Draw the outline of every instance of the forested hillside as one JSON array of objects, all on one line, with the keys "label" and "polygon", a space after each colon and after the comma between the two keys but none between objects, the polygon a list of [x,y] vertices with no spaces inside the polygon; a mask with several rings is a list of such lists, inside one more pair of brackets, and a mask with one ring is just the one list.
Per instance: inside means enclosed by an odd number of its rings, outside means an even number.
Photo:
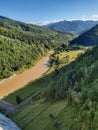
[{"label": "forested hillside", "polygon": [[[6,101],[17,104],[17,97],[22,101],[26,99],[27,97],[37,95],[33,99],[32,103],[26,105],[11,115],[10,115],[13,120],[24,130],[30,129],[30,130],[34,129],[39,130],[54,130],[58,129],[65,130],[98,130],[98,70],[98,47],[93,47],[89,49],[77,46],[68,46],[68,42],[73,39],[73,35],[60,33],[54,31],[50,31],[37,26],[14,21],[6,18],[1,17],[0,36],[0,78],[8,77],[10,75],[14,72],[24,68],[29,67],[35,63],[39,59],[44,55],[51,49],[55,50],[54,54],[52,54],[50,58],[49,65],[51,68],[47,74],[39,79],[28,84],[28,85],[4,98]],[[85,39],[80,43],[78,43],[86,46],[97,45],[97,38],[98,26],[96,26],[89,31],[79,36]]]},{"label": "forested hillside", "polygon": [[88,31],[82,34],[77,38],[75,38],[72,42],[71,40],[71,44],[76,45],[90,46],[93,46],[98,45],[98,25],[97,25]]},{"label": "forested hillside", "polygon": [[25,67],[29,67],[35,63],[37,61],[51,49],[52,49],[63,43],[66,44],[70,43],[69,42],[73,37],[73,35],[60,33],[53,31],[48,30],[38,26],[24,23],[12,20],[4,17],[0,17],[0,79],[7,77],[13,74],[15,70],[16,71],[18,71],[20,69],[24,69]]},{"label": "forested hillside", "polygon": [[[83,129],[84,130],[97,130],[98,128],[98,116],[97,118],[98,110],[98,47],[94,47],[93,49],[87,50],[87,52],[86,53],[79,56],[78,59],[69,65],[65,67],[60,70],[56,71],[55,76],[54,74],[55,81],[51,80],[50,84],[51,84],[49,88],[49,85],[48,85],[46,93],[46,97],[47,99],[60,100],[65,98],[67,101],[69,109],[67,112],[69,111],[69,115],[70,114],[74,115],[71,117],[70,115],[69,123],[67,119],[67,121],[69,124],[70,129],[69,130]],[[72,112],[72,109],[74,109],[74,112]],[[68,128],[67,124],[66,125]],[[71,121],[71,125],[70,123]],[[58,82],[55,82],[56,81]],[[66,124],[66,121],[65,122]]]},{"label": "forested hillside", "polygon": [[[36,130],[40,130],[40,128],[45,129],[54,130],[58,128],[61,130],[67,129],[65,130],[97,130],[98,128],[98,75],[98,47],[94,47],[94,48],[87,50],[84,54],[80,55],[77,59],[69,64],[65,65],[63,68],[59,68],[60,63],[59,61],[59,57],[55,55],[62,53],[61,52],[65,49],[61,50],[62,49],[56,51],[51,58],[52,58],[52,64],[54,69],[55,67],[55,71],[51,74],[49,74],[42,78],[36,81],[29,84],[24,88],[16,92],[9,96],[6,100],[10,101],[15,98],[14,97],[14,96],[19,94],[19,95],[23,100],[23,96],[21,96],[21,93],[26,92],[24,93],[28,95],[27,93],[31,94],[31,90],[34,94],[35,93],[40,91],[40,94],[35,98],[35,102],[32,103],[27,105],[17,112],[12,115],[13,120],[24,130],[28,128],[31,129],[36,128]],[[27,119],[22,121],[22,117],[24,117]],[[73,49],[69,48],[68,53]],[[36,122],[40,125],[34,125],[35,123]],[[69,55],[64,57],[68,59]],[[28,125],[24,125],[24,121]],[[66,59],[65,62],[66,64]]]},{"label": "forested hillside", "polygon": [[[78,93],[78,92],[82,91],[83,88],[86,89],[86,87],[90,87],[89,88],[94,90],[94,88],[93,84],[97,83],[98,73],[97,64],[98,66],[98,47],[94,47],[93,49],[90,49],[86,51],[87,52],[83,54],[78,57],[75,61],[68,65],[64,67],[59,70],[60,69],[56,69],[56,71],[58,72],[54,73],[55,77],[57,82],[55,82],[51,81],[51,89],[52,89],[54,93],[53,96],[56,97],[52,99],[55,99],[63,98],[62,96],[65,95],[66,95],[66,91],[63,90],[65,90],[72,89]],[[52,56],[52,64],[56,66],[57,66],[61,63],[58,62],[58,58],[57,58],[54,56]],[[62,80],[57,80],[58,79],[60,78]],[[62,88],[61,86],[60,84],[62,84]],[[51,97],[50,95],[49,98]],[[57,90],[57,94],[56,92]],[[60,95],[61,92],[61,96]],[[53,87],[54,86],[56,87]],[[63,93],[65,94],[62,94]]]}]

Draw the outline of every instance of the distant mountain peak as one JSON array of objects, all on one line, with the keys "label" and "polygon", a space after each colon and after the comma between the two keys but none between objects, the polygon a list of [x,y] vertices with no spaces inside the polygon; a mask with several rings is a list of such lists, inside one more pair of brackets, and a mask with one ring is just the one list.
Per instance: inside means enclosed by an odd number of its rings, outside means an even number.
[{"label": "distant mountain peak", "polygon": [[42,26],[44,27],[52,30],[61,31],[59,32],[73,33],[77,34],[78,32],[80,34],[90,29],[96,25],[97,23],[98,25],[98,21],[89,20],[85,21],[81,20],[76,20],[68,21],[64,20],[59,22],[53,23],[52,23]]}]

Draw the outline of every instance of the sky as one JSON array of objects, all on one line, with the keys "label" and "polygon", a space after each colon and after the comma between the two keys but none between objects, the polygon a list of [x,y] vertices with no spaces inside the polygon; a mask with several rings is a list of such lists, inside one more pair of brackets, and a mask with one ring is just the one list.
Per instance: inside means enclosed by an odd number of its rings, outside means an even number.
[{"label": "sky", "polygon": [[66,20],[98,20],[98,0],[0,0],[0,15],[3,16],[14,19],[15,20],[22,21],[28,23],[32,23],[40,25],[47,24],[53,22],[61,21]]}]

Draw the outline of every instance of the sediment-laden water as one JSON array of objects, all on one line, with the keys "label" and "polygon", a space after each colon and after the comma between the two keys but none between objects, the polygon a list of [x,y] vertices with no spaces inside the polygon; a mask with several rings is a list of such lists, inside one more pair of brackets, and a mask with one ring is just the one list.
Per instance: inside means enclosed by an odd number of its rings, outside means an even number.
[{"label": "sediment-laden water", "polygon": [[2,83],[1,81],[0,88],[0,99],[1,99],[6,96],[15,91],[21,88],[27,84],[28,83],[32,81],[33,80],[35,80],[41,77],[49,68],[47,65],[49,58],[49,57],[51,53],[51,52],[46,55],[48,56],[43,57],[40,61],[36,63],[36,65],[19,74],[12,76],[14,77],[8,78],[9,79],[3,81]]}]

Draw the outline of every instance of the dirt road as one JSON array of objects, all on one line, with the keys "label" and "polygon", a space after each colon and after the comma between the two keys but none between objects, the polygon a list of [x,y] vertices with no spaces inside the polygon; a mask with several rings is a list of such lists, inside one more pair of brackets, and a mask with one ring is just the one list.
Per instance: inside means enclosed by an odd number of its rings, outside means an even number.
[{"label": "dirt road", "polygon": [[37,64],[31,68],[25,71],[20,74],[17,75],[12,78],[9,78],[9,79],[5,81],[0,84],[0,99],[1,99],[5,96],[6,96],[11,93],[21,88],[29,82],[38,78],[42,76],[49,68],[46,64],[47,64],[47,60],[49,59],[49,55],[52,53],[50,52],[46,55],[48,56],[43,57],[38,63],[37,61]]}]

